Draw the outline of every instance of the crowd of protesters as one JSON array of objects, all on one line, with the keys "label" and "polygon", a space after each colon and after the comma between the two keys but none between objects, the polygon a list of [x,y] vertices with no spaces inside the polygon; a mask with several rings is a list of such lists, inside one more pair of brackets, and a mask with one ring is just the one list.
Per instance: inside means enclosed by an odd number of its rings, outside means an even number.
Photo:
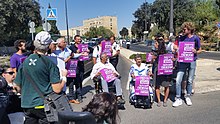
[{"label": "crowd of protesters", "polygon": [[[42,92],[46,95],[52,92],[58,93],[62,92],[66,92],[66,82],[69,86],[69,102],[78,104],[83,102],[82,89],[82,84],[84,72],[84,65],[83,61],[80,61],[80,57],[89,55],[90,50],[80,51],[79,45],[81,44],[81,38],[78,34],[74,38],[75,43],[68,48],[64,38],[59,38],[55,41],[52,40],[50,35],[48,32],[42,31],[36,35],[33,45],[36,48],[29,54],[25,54],[26,52],[25,46],[26,42],[25,40],[19,40],[15,41],[14,45],[17,51],[17,52],[12,55],[10,59],[10,67],[3,69],[2,74],[0,93],[0,101],[7,101],[4,96],[9,92],[13,93],[13,98],[7,98],[15,104],[18,105],[15,112],[24,110],[25,118],[24,123],[28,124],[41,123],[48,123],[46,117],[44,110],[44,104],[42,99],[30,83],[30,78],[33,79],[36,84]],[[191,96],[192,94],[196,66],[197,54],[201,53],[200,39],[194,33],[195,29],[193,24],[190,22],[185,22],[182,26],[182,35],[177,37],[170,37],[170,39],[167,43],[163,34],[158,33],[155,38],[154,48],[151,53],[153,56],[151,61],[153,65],[152,74],[147,67],[146,71],[146,75],[153,76],[154,80],[155,92],[157,100],[157,105],[159,108],[162,104],[160,96],[160,88],[161,86],[165,88],[164,93],[163,106],[166,107],[169,94],[169,87],[172,79],[172,75],[157,75],[158,69],[159,56],[167,53],[174,54],[173,62],[174,60],[174,67],[177,71],[176,82],[176,99],[172,106],[175,107],[182,105],[181,90],[185,88],[186,90],[185,100],[187,105],[192,106]],[[117,101],[124,103],[125,102],[122,96],[122,91],[120,81],[117,77],[115,80],[116,86],[116,98],[113,94],[104,93],[100,95],[95,95],[93,99],[82,111],[90,111],[96,118],[97,122],[103,122],[116,123],[117,109],[116,105]],[[117,66],[119,60],[120,46],[115,41],[115,36],[110,37],[111,47],[110,51],[111,55],[108,61],[107,53],[102,53],[102,47],[101,42],[104,39],[100,38],[98,45],[94,48],[92,57],[96,70],[93,68],[91,75],[94,77],[101,75],[99,67],[109,65],[114,72],[115,76],[118,77]],[[195,46],[193,50],[194,58],[192,62],[177,62],[179,45],[182,42],[194,42]],[[1,113],[0,116],[0,121],[6,124],[10,123],[7,114],[8,111],[12,111],[10,107],[11,105],[6,102],[5,105],[0,106]],[[70,76],[67,66],[72,59],[79,61],[76,65],[75,76]],[[101,102],[110,105],[112,110],[108,110],[106,114],[103,110],[98,113],[94,109],[107,109],[110,106],[98,107],[94,104],[101,105]],[[108,87],[105,87],[107,83],[103,79],[102,84],[104,88],[104,92],[108,92]],[[138,65],[138,60],[141,57],[136,57],[136,64],[131,66],[142,66],[141,62]],[[56,61],[51,61],[51,57],[56,57]],[[100,115],[100,113],[107,115],[107,116]],[[135,76],[133,72],[130,76]],[[181,84],[185,81],[185,85]],[[59,61],[63,61],[60,64]]]}]

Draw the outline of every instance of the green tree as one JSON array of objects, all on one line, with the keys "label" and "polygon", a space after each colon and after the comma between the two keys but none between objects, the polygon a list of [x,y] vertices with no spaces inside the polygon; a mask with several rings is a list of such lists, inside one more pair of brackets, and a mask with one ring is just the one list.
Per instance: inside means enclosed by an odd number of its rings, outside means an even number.
[{"label": "green tree", "polygon": [[212,22],[217,20],[217,13],[215,5],[214,7],[215,2],[214,4],[213,0],[197,0],[195,4],[195,12],[194,21],[199,23],[200,25],[200,29],[205,25],[209,25],[211,21]]},{"label": "green tree", "polygon": [[125,27],[123,27],[121,31],[119,33],[124,39],[127,35],[128,37],[128,29]]},{"label": "green tree", "polygon": [[56,25],[56,20],[49,20],[48,22],[50,23],[51,27],[50,33],[53,34],[60,34],[60,33]]},{"label": "green tree", "polygon": [[[191,0],[174,0],[174,31],[178,30],[177,29],[177,27],[181,26],[182,23],[186,21],[192,21],[195,15],[194,16],[195,11],[194,8],[195,10],[194,2]],[[154,17],[152,20],[153,22],[157,24],[159,29],[163,31],[168,30],[169,30],[169,26],[170,12],[170,0],[155,0],[152,7],[152,16]]]},{"label": "green tree", "polygon": [[36,27],[40,25],[41,21],[40,8],[39,3],[34,0],[1,0],[0,3],[0,28],[0,41],[2,45],[13,45],[13,42],[18,39],[22,38],[27,40],[28,38],[31,39],[31,36],[29,32],[29,28],[28,25],[29,21],[31,21],[35,22],[36,26]]},{"label": "green tree", "polygon": [[88,32],[86,32],[83,36],[87,37],[89,39],[93,38],[97,38],[97,37],[101,36],[105,38],[109,38],[109,37],[114,35],[114,34],[111,30],[106,28],[102,26],[101,26],[97,28],[95,27],[91,27]]},{"label": "green tree", "polygon": [[131,30],[133,36],[134,34],[137,38],[141,38],[143,36],[143,32],[146,30],[149,31],[150,29],[152,15],[151,17],[151,7],[152,5],[147,2],[145,3],[143,3],[133,14],[134,18],[135,16],[135,21],[134,19],[133,24]]}]

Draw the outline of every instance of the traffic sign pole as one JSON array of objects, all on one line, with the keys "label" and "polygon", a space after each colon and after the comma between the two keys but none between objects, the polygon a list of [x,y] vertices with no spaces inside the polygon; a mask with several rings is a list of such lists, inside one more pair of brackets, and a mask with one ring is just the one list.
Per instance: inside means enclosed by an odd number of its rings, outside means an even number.
[{"label": "traffic sign pole", "polygon": [[35,23],[33,22],[29,22],[29,24],[28,24],[30,28],[30,30],[29,28],[31,35],[32,33],[32,42],[34,39],[34,34],[33,34],[35,31]]}]

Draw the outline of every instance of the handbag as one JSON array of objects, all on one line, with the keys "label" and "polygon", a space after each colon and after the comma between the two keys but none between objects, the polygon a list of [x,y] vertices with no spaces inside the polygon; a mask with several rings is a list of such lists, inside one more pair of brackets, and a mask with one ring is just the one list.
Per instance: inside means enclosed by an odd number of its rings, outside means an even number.
[{"label": "handbag", "polygon": [[[44,109],[48,122],[57,122],[58,120],[58,112],[63,111],[73,111],[73,110],[69,102],[67,97],[64,92],[62,92],[58,94],[54,92],[51,93],[46,96],[44,96],[43,92],[38,88],[36,84],[27,71],[28,70],[24,68],[24,72],[27,77],[27,78],[30,82],[34,88],[35,90],[44,101]],[[42,59],[45,64],[44,58],[43,60],[43,56],[42,58]]]}]

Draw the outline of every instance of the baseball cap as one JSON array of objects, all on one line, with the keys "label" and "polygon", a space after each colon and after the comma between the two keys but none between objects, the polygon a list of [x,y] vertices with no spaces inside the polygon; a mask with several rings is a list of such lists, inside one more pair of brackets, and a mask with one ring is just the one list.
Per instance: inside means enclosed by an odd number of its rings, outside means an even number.
[{"label": "baseball cap", "polygon": [[35,37],[34,44],[34,45],[36,49],[44,50],[47,49],[50,44],[53,40],[52,41],[51,36],[48,32],[44,31],[39,32]]}]

